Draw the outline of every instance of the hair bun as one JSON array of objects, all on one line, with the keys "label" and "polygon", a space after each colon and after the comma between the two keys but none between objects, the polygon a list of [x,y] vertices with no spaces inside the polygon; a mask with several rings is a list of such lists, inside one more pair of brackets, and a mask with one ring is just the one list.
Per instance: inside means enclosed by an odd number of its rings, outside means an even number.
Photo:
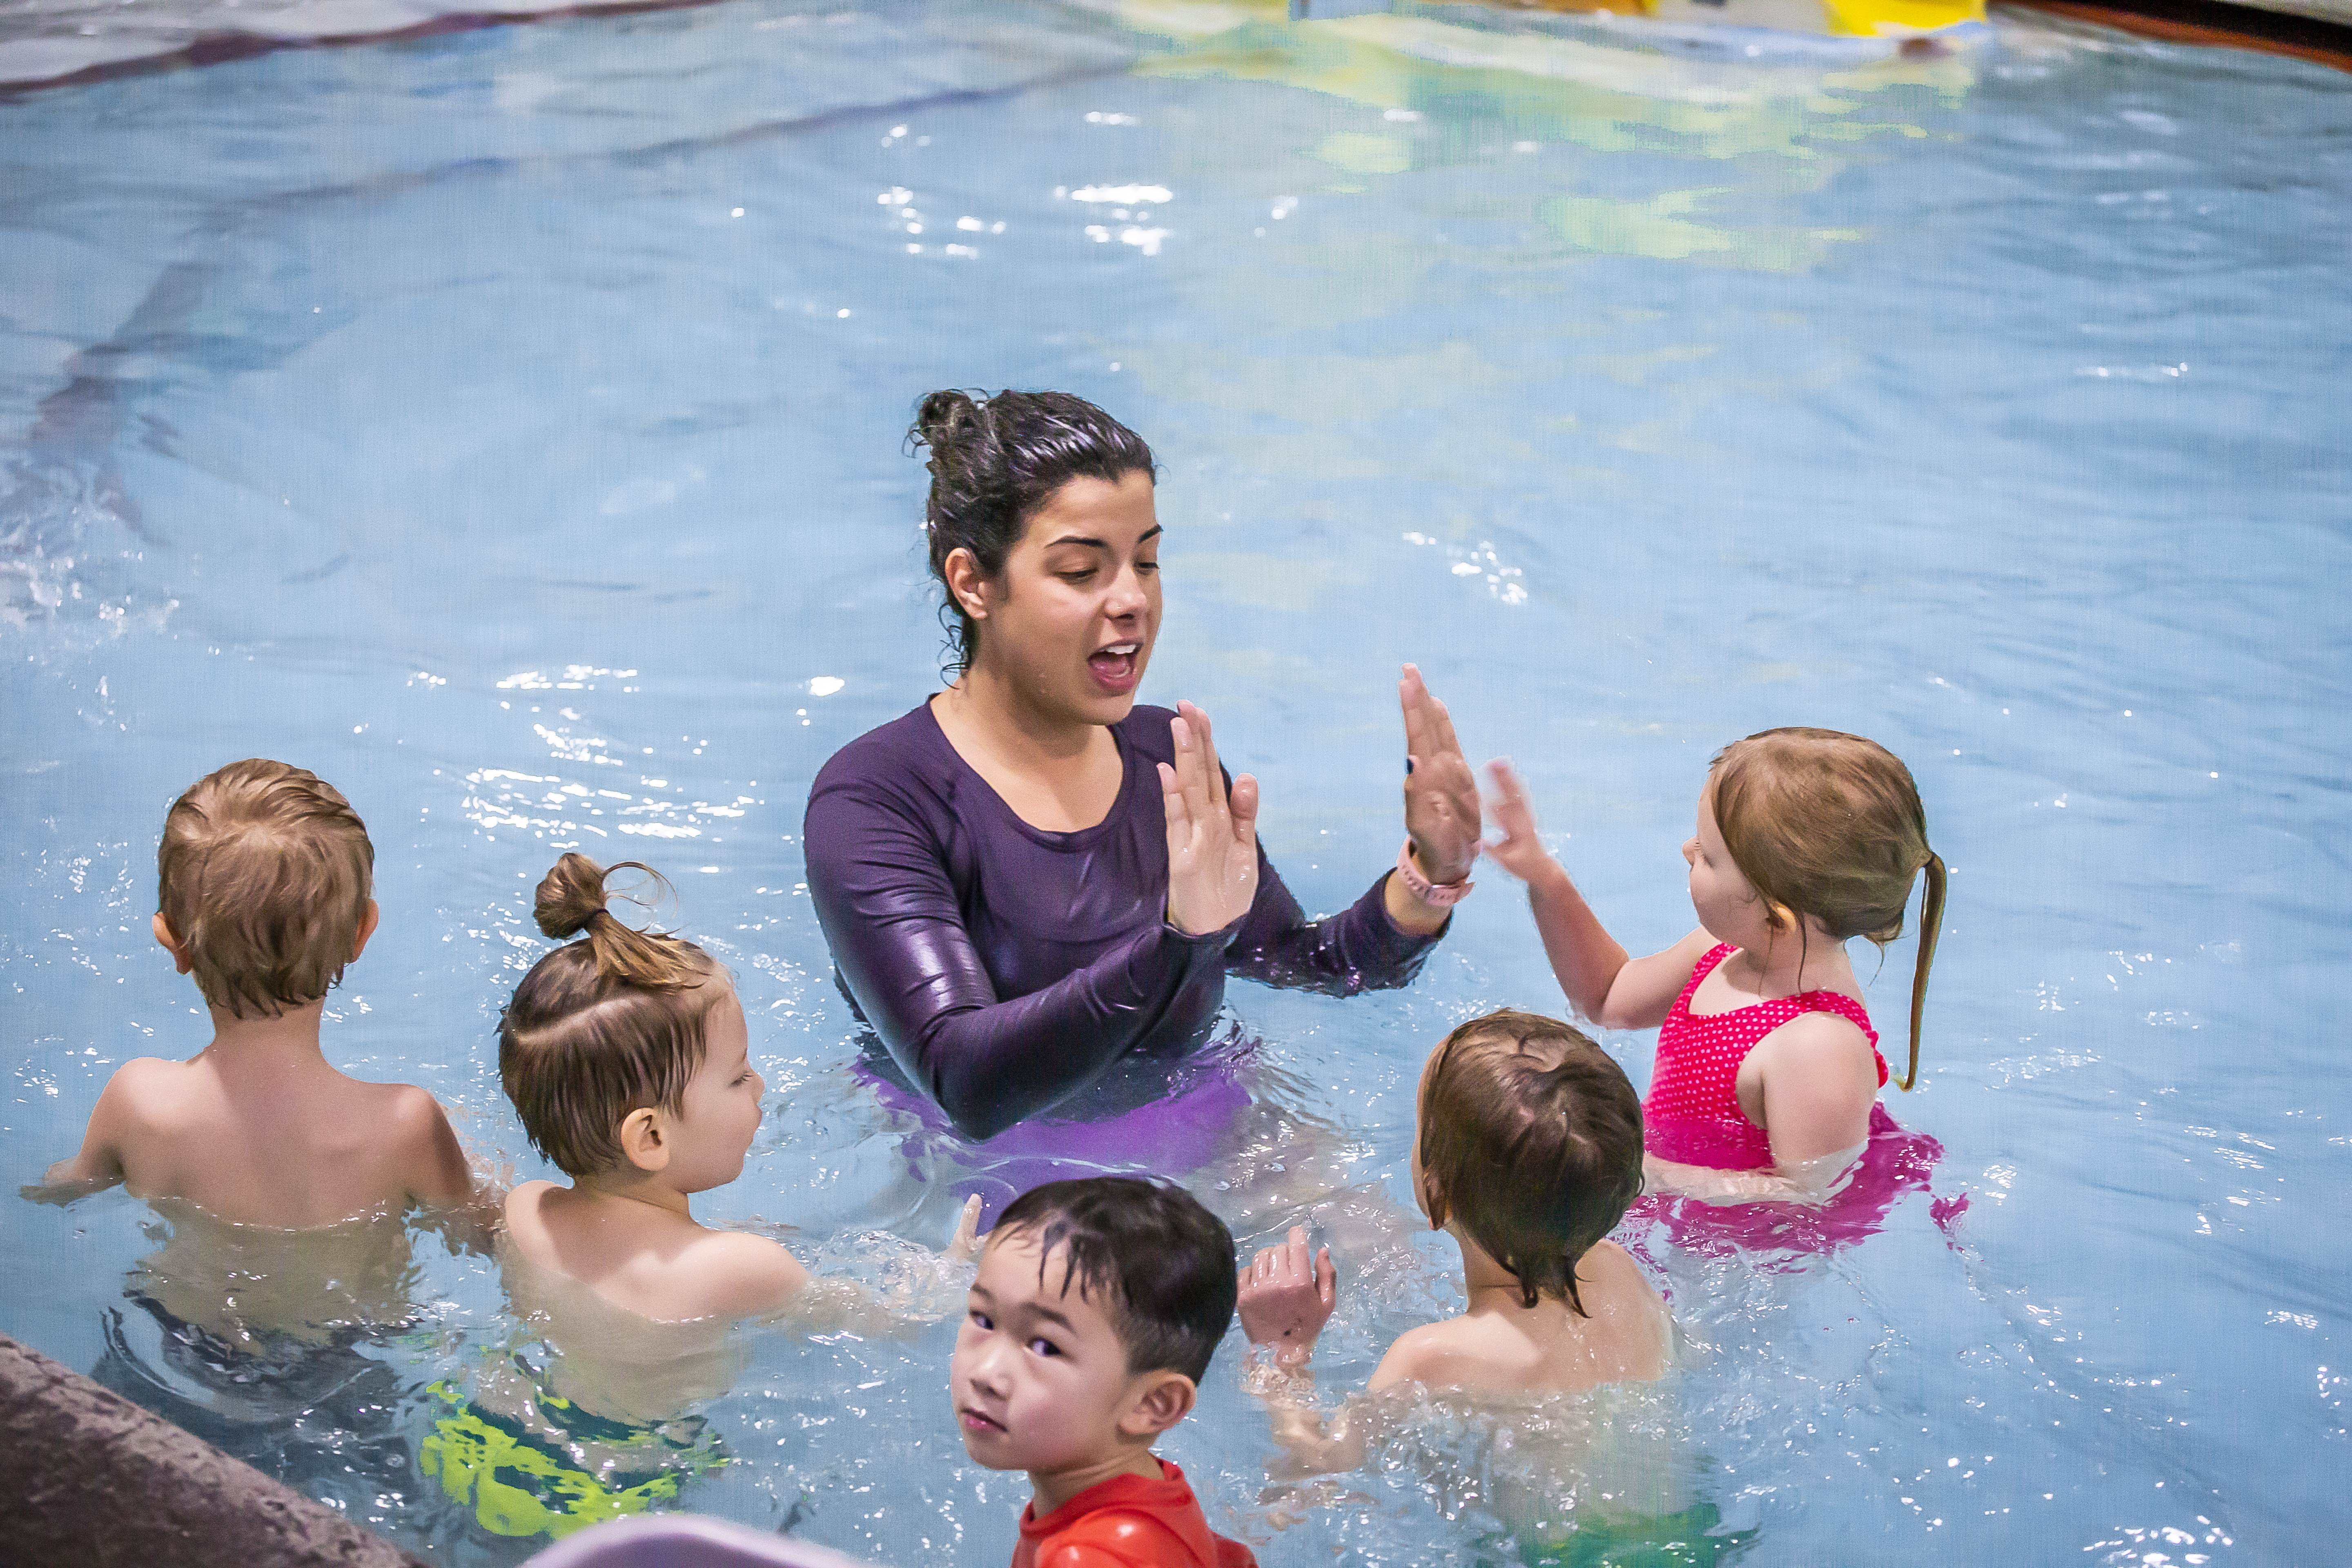
[{"label": "hair bun", "polygon": [[559,941],[572,938],[585,931],[597,914],[606,911],[605,870],[583,854],[571,852],[564,854],[544,878],[536,890],[534,914],[537,926],[546,936]]},{"label": "hair bun", "polygon": [[974,435],[982,423],[982,406],[963,390],[950,388],[929,393],[920,401],[910,437],[913,441],[932,449],[935,462],[940,455],[953,452]]}]

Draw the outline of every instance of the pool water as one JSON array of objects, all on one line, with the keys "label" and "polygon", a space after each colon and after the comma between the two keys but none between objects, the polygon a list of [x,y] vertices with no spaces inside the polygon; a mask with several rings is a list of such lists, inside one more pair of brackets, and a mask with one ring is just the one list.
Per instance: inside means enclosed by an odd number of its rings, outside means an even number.
[{"label": "pool water", "polygon": [[[1267,1563],[1515,1561],[1573,1518],[1612,1521],[1613,1561],[2316,1563],[2344,1556],[2352,1092],[2341,1067],[2351,447],[2339,384],[2352,343],[2352,78],[2286,59],[2151,45],[2005,17],[1958,53],[1923,60],[1741,33],[1670,40],[1597,21],[1426,8],[1294,26],[1263,7],[738,0],[704,9],[493,29],[100,82],[0,101],[0,668],[5,670],[7,1174],[23,1184],[67,1152],[116,1064],[205,1044],[194,993],[147,939],[155,837],[169,799],[219,763],[257,753],[310,765],[350,794],[375,837],[383,927],[331,1005],[327,1050],[349,1071],[429,1086],[485,1170],[544,1174],[497,1088],[494,1012],[538,953],[530,890],[562,845],[669,871],[681,923],[735,969],[771,1093],[751,1165],[700,1212],[785,1237],[823,1267],[934,1308],[953,1197],[1004,1163],[926,1130],[868,1077],[801,881],[805,788],[832,750],[934,690],[941,647],[918,544],[922,472],[899,446],[914,399],[941,384],[1064,387],[1102,401],[1160,454],[1169,615],[1143,697],[1206,706],[1231,764],[1261,776],[1269,851],[1311,909],[1349,902],[1395,853],[1398,663],[1423,668],[1475,753],[1517,760],[1555,847],[1629,946],[1664,945],[1691,922],[1677,850],[1714,748],[1782,722],[1859,730],[1908,759],[1953,880],[1918,1090],[1889,1107],[1945,1152],[1874,1234],[1825,1256],[1661,1249],[1688,1358],[1667,1389],[1529,1412],[1412,1412],[1361,1473],[1273,1485],[1267,1426],[1230,1341],[1167,1451]],[[723,1392],[663,1419],[606,1420],[568,1395],[566,1363],[516,1317],[494,1256],[424,1232],[379,1252],[301,1334],[268,1329],[267,1286],[306,1266],[268,1237],[210,1241],[117,1191],[65,1206],[0,1202],[0,1325],[431,1558],[510,1563],[598,1509],[693,1507],[894,1563],[1003,1561],[1024,1487],[964,1462],[943,1399],[952,1324],[761,1331],[678,1351]],[[1448,1251],[1402,1220],[1411,1085],[1444,1029],[1493,1005],[1561,1006],[1517,892],[1492,868],[1414,987],[1347,1001],[1234,985],[1225,1142],[1186,1178],[1256,1244],[1303,1218],[1334,1238],[1343,1296],[1319,1368],[1336,1404],[1396,1333],[1459,1299]],[[1860,968],[1891,1047],[1908,1007],[1909,942]],[[1642,1083],[1648,1036],[1607,1041]]]}]

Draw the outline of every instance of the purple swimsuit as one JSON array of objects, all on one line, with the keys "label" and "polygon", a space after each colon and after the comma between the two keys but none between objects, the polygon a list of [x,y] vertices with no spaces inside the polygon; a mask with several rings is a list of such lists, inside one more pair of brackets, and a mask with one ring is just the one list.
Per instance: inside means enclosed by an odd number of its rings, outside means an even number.
[{"label": "purple swimsuit", "polygon": [[1383,909],[1384,877],[1345,912],[1310,922],[1260,850],[1257,897],[1245,917],[1221,931],[1189,937],[1165,921],[1168,872],[1164,814],[1155,763],[1174,761],[1170,710],[1139,705],[1112,731],[1125,770],[1118,797],[1102,823],[1073,833],[1048,832],[1025,824],[950,746],[927,704],[843,747],[816,777],[803,834],[810,889],[846,991],[899,1066],[965,1136],[983,1140],[1079,1092],[1130,1051],[1177,1057],[1204,1037],[1222,1003],[1226,973],[1340,994],[1408,984],[1437,939],[1400,931]]}]

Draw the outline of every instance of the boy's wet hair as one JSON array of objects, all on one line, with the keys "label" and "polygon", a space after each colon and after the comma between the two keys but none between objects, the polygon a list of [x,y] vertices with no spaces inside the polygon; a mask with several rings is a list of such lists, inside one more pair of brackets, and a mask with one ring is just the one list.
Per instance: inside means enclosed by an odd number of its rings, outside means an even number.
[{"label": "boy's wet hair", "polygon": [[1156,473],[1152,454],[1143,439],[1088,401],[1067,393],[1003,391],[992,397],[948,388],[924,396],[908,437],[909,447],[929,447],[929,487],[926,518],[929,564],[945,593],[942,620],[951,615],[952,670],[967,670],[978,654],[980,628],[947,588],[946,561],[958,547],[971,551],[983,578],[996,579],[1032,517],[1066,482],[1086,476],[1117,485],[1129,472]]},{"label": "boy's wet hair", "polygon": [[1589,1038],[1563,1021],[1506,1008],[1464,1023],[1433,1054],[1420,1093],[1420,1157],[1430,1218],[1438,1226],[1452,1219],[1491,1258],[1517,1279],[1525,1306],[1534,1308],[1542,1295],[1562,1296],[1582,1316],[1575,1270],[1579,1258],[1614,1227],[1642,1187],[1643,1135],[1640,1100],[1622,1069]]},{"label": "boy's wet hair", "polygon": [[1786,920],[1789,911],[1815,918],[1840,942],[1859,936],[1883,947],[1901,935],[1913,881],[1923,868],[1927,872],[1912,996],[1908,1068],[1899,1085],[1908,1090],[1916,1081],[1925,993],[1938,935],[1946,891],[1946,868],[1927,842],[1923,803],[1908,769],[1885,748],[1859,735],[1793,726],[1759,732],[1725,748],[1710,764],[1710,789],[1717,825],[1741,875],[1767,901],[1767,916],[1777,930],[1794,922],[1803,941],[1803,923]]},{"label": "boy's wet hair", "polygon": [[373,850],[363,824],[344,795],[307,770],[260,758],[223,766],[186,790],[168,811],[158,852],[159,909],[208,1004],[236,1017],[273,1017],[323,998],[352,958],[372,892]]},{"label": "boy's wet hair", "polygon": [[1048,1183],[1024,1194],[1004,1210],[990,1236],[990,1246],[1017,1235],[1033,1235],[1040,1247],[1040,1280],[1055,1248],[1063,1247],[1061,1291],[1098,1297],[1126,1351],[1130,1374],[1164,1369],[1180,1372],[1198,1384],[1230,1324],[1237,1300],[1237,1261],[1233,1237],[1225,1224],[1182,1188],[1129,1176],[1103,1176]]},{"label": "boy's wet hair", "polygon": [[697,945],[665,933],[635,931],[608,911],[606,880],[613,871],[639,870],[665,891],[667,885],[653,868],[631,860],[606,869],[578,853],[567,853],[536,889],[535,919],[542,933],[559,939],[585,934],[537,962],[499,1017],[499,1068],[503,1086],[534,1146],[574,1178],[614,1167],[625,1159],[616,1133],[630,1112],[649,1106],[677,1113],[686,1087],[705,1057],[708,1011],[730,990],[717,964]]}]

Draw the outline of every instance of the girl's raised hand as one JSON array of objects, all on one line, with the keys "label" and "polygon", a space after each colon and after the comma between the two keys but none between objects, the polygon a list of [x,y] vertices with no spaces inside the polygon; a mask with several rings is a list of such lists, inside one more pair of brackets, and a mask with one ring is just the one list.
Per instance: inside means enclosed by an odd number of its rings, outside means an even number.
[{"label": "girl's raised hand", "polygon": [[1481,814],[1476,779],[1461,750],[1444,705],[1431,694],[1415,665],[1406,664],[1399,689],[1406,732],[1408,767],[1404,786],[1406,825],[1422,873],[1434,884],[1448,885],[1467,878],[1481,848]]},{"label": "girl's raised hand", "polygon": [[1334,1310],[1336,1275],[1327,1247],[1311,1258],[1305,1228],[1293,1226],[1285,1244],[1259,1250],[1240,1280],[1238,1310],[1247,1341],[1276,1347],[1279,1360],[1303,1360]]},{"label": "girl's raised hand", "polygon": [[1176,756],[1174,765],[1159,764],[1167,826],[1170,871],[1167,919],[1181,931],[1196,937],[1223,929],[1248,912],[1257,891],[1258,862],[1255,824],[1258,803],[1256,780],[1246,773],[1234,780],[1229,797],[1216,757],[1208,717],[1193,704],[1181,701],[1171,729]]},{"label": "girl's raised hand", "polygon": [[1489,810],[1501,836],[1485,842],[1486,853],[1523,882],[1533,880],[1552,860],[1540,840],[1534,814],[1523,784],[1506,759],[1496,759],[1487,766],[1496,793]]}]

